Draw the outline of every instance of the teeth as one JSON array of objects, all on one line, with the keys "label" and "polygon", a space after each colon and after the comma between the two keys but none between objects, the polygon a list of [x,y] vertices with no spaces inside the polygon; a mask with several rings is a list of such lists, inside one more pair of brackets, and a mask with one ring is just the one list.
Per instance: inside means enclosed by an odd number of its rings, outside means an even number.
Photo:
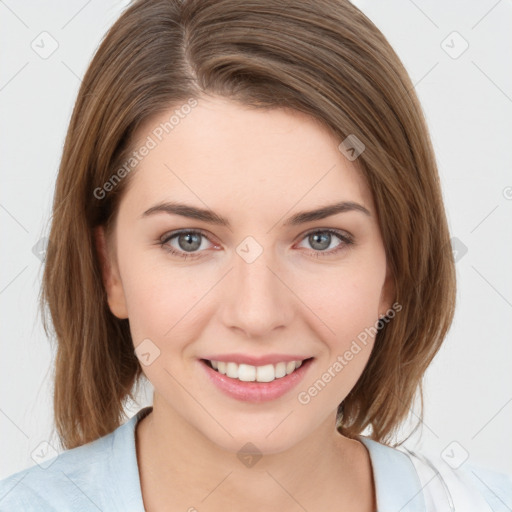
[{"label": "teeth", "polygon": [[252,382],[256,380],[256,367],[254,366],[243,364],[238,365],[235,363],[227,363],[235,367],[235,371],[233,373],[232,378],[237,378],[242,381]]},{"label": "teeth", "polygon": [[238,378],[238,366],[237,364],[232,362],[228,362],[226,365],[226,376],[227,376],[231,378]]},{"label": "teeth", "polygon": [[278,378],[284,377],[286,374],[286,363],[282,362],[275,364],[275,377]]},{"label": "teeth", "polygon": [[270,364],[264,366],[256,367],[256,381],[261,382],[270,382],[274,380],[275,378],[275,370],[274,365]]},{"label": "teeth", "polygon": [[303,361],[280,362],[274,365],[270,364],[258,367],[245,364],[239,364],[232,362],[210,361],[212,367],[220,373],[234,379],[247,382],[270,382],[274,380],[290,374],[302,365]]}]

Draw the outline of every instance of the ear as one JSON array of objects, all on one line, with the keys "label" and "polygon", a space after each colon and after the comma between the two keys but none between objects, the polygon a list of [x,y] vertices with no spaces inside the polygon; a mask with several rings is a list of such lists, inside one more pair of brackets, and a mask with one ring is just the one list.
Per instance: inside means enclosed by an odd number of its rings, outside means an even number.
[{"label": "ear", "polygon": [[116,259],[109,247],[104,227],[100,226],[94,229],[94,237],[101,268],[103,284],[106,290],[109,307],[113,315],[120,319],[124,319],[128,318],[125,295]]},{"label": "ear", "polygon": [[385,281],[382,288],[381,292],[381,296],[379,306],[379,317],[385,315],[391,307],[393,303],[396,292],[394,278],[388,267],[387,269]]}]

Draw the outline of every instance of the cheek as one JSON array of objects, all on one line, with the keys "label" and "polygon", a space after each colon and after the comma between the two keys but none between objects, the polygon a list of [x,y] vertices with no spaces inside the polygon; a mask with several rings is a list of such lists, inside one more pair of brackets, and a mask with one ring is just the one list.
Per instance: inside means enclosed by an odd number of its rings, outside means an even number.
[{"label": "cheek", "polygon": [[[136,346],[145,338],[160,340],[169,339],[178,340],[181,331],[186,339],[191,339],[195,330],[199,330],[202,316],[211,309],[213,297],[222,291],[222,284],[217,288],[220,273],[211,265],[177,264],[166,260],[163,249],[156,247],[144,251],[131,246],[129,240],[119,240],[120,256],[119,262],[132,335]],[[381,290],[385,275],[385,256],[381,255],[376,247],[369,247],[358,256],[349,258],[338,266],[318,265],[314,272],[309,269],[291,274],[286,279],[294,293],[288,298],[292,302],[296,302],[295,294],[305,307],[300,306],[301,315],[310,316],[310,323],[321,327],[321,338],[330,340],[340,350],[366,328],[374,324],[377,319]],[[211,295],[212,287],[217,287]]]},{"label": "cheek", "polygon": [[[372,258],[365,262],[362,258],[354,264],[339,268],[329,274],[325,273],[322,279],[315,282],[315,286],[303,286],[300,292],[304,302],[314,314],[310,315],[310,325],[314,325],[318,336],[322,341],[326,357],[321,357],[312,382],[307,385],[313,385],[312,397],[326,386],[327,390],[318,402],[340,403],[354,386],[364,369],[371,354],[377,329],[381,291],[385,276],[385,259]],[[306,399],[311,398],[306,388]]]},{"label": "cheek", "polygon": [[322,324],[331,335],[340,342],[358,334],[362,330],[375,323],[378,318],[381,293],[385,275],[385,266],[378,263],[365,265],[361,263],[344,267],[328,272],[318,274],[318,278],[311,282],[298,279],[296,285],[297,294]]},{"label": "cheek", "polygon": [[197,306],[207,291],[207,285],[211,280],[208,275],[201,279],[193,268],[174,268],[162,258],[157,264],[146,254],[132,251],[129,257],[120,262],[123,285],[133,340],[135,345],[145,338],[156,339],[160,345],[166,339],[180,339],[177,333],[184,330],[191,334],[190,329],[199,310]]},{"label": "cheek", "polygon": [[300,404],[307,405],[310,414],[320,414],[326,408],[333,409],[341,403],[353,388],[363,372],[370,357],[377,332],[376,325],[378,318],[378,311],[380,288],[377,284],[378,280],[366,279],[352,273],[331,280],[326,288],[309,293],[307,300],[313,313],[310,325],[315,325],[318,337],[322,342],[322,350],[315,369],[310,378],[302,386],[297,398]]}]

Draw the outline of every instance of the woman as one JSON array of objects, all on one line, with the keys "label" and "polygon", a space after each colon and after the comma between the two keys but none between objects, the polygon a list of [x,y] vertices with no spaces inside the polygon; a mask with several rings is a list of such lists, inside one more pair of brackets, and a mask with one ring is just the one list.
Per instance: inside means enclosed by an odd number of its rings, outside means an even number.
[{"label": "woman", "polygon": [[[343,1],[138,0],[127,9],[106,36],[85,75],[70,124],[57,181],[41,305],[48,306],[57,341],[54,412],[64,454],[2,480],[0,510],[269,510],[349,510],[353,512],[451,510],[503,510],[512,488],[509,477],[464,465],[460,469],[390,446],[394,434],[409,413],[427,367],[439,349],[453,319],[455,296],[454,264],[435,159],[421,109],[406,71],[382,34],[355,6]],[[123,403],[143,377],[154,386],[153,403],[122,425]]]}]

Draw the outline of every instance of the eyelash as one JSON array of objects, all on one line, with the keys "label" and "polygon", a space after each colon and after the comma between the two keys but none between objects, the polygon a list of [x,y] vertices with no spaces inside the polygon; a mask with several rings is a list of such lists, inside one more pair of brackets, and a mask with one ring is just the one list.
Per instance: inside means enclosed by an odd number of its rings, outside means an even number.
[{"label": "eyelash", "polygon": [[[185,260],[190,258],[194,260],[203,256],[198,252],[194,253],[188,253],[177,250],[167,244],[173,239],[182,234],[195,234],[200,235],[209,240],[205,233],[199,230],[189,229],[183,229],[185,230],[176,231],[162,237],[159,243],[164,251],[182,258]],[[345,249],[354,243],[352,237],[340,231],[332,229],[319,229],[308,232],[304,235],[301,241],[313,234],[322,233],[328,233],[337,237],[342,241],[336,248],[329,251],[309,251],[316,257],[325,257],[332,256]]]}]

